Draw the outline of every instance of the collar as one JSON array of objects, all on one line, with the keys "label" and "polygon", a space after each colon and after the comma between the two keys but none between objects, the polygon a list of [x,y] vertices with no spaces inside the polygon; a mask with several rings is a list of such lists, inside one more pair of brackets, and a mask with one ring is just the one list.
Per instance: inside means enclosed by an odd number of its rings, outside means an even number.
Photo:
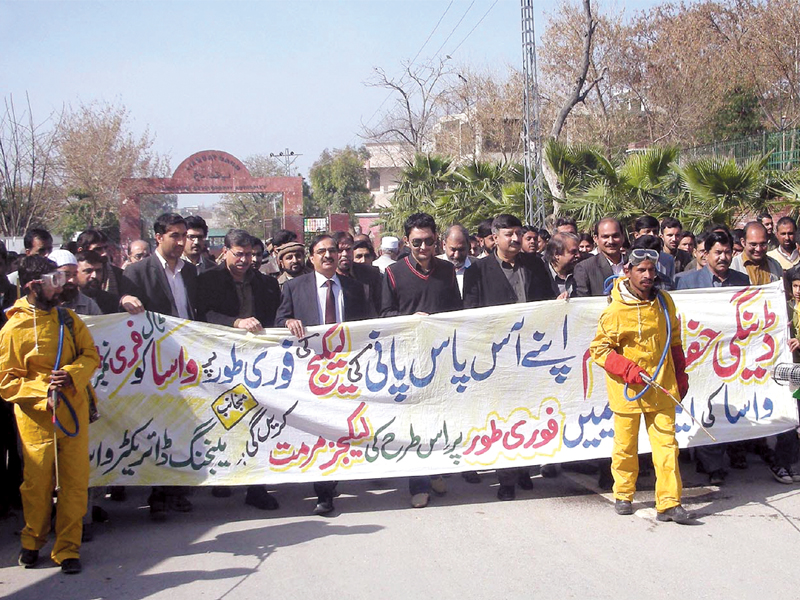
[{"label": "collar", "polygon": [[424,270],[419,262],[414,258],[412,254],[409,254],[406,258],[409,264],[414,270],[423,275],[429,275],[433,270],[435,266],[435,257],[431,257],[430,265],[430,269]]},{"label": "collar", "polygon": [[[314,270],[316,287],[319,288],[323,287],[328,280],[324,275]],[[341,285],[340,280],[338,274],[334,274],[330,279],[337,286],[341,289]]]},{"label": "collar", "polygon": [[515,270],[519,268],[520,266],[519,258],[521,253],[517,254],[514,265],[500,258],[498,252],[495,250],[493,253],[493,255],[502,269],[510,269]]},{"label": "collar", "polygon": [[788,260],[788,261],[793,262],[798,258],[798,250],[795,248],[791,254],[786,254],[783,250],[781,246],[777,246],[777,250],[782,256]]},{"label": "collar", "polygon": [[175,270],[170,269],[168,264],[165,259],[161,254],[158,248],[153,254],[157,257],[163,269],[172,271],[174,274],[180,273],[185,263],[183,258],[179,258],[176,265]]},{"label": "collar", "polygon": [[756,262],[748,257],[744,252],[743,255],[743,266],[751,266],[749,265],[756,266],[762,268],[766,268],[768,263],[766,256],[766,254],[764,258],[761,262]]},{"label": "collar", "polygon": [[616,263],[612,262],[608,257],[608,256],[598,251],[600,255],[602,255],[611,267],[616,266],[617,266],[624,263],[624,255],[622,252],[620,255],[620,261]]},{"label": "collar", "polygon": [[547,265],[553,278],[565,282],[569,280],[573,273],[569,273],[564,277],[563,277],[557,273],[550,262],[548,262]]}]

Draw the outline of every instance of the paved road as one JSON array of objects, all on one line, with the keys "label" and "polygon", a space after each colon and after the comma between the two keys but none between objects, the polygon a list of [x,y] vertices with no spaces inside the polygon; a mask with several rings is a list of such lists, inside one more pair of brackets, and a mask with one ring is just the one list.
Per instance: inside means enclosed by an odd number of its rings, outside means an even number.
[{"label": "paved road", "polygon": [[38,568],[29,571],[16,566],[20,514],[0,520],[0,596],[11,599],[128,600],[151,598],[199,600],[209,598],[299,599],[436,598],[480,599],[533,598],[611,598],[615,600],[729,598],[798,598],[795,569],[800,541],[800,487],[778,484],[758,458],[752,457],[750,470],[732,472],[724,487],[704,486],[705,478],[684,464],[685,505],[701,514],[701,524],[690,527],[655,522],[651,477],[643,480],[645,490],[637,495],[635,516],[621,517],[614,514],[610,495],[597,493],[593,476],[564,471],[555,479],[534,478],[534,491],[519,493],[515,502],[497,502],[494,474],[484,474],[482,485],[469,485],[458,476],[448,477],[448,493],[420,511],[409,508],[405,480],[343,483],[333,518],[310,516],[314,502],[309,485],[287,485],[276,490],[282,508],[269,514],[243,505],[244,489],[236,490],[232,498],[216,499],[205,488],[193,494],[194,513],[172,514],[165,524],[148,521],[145,489],[133,489],[125,503],[104,502],[112,521],[97,527],[96,538],[83,547],[84,574],[66,577],[45,557]]}]

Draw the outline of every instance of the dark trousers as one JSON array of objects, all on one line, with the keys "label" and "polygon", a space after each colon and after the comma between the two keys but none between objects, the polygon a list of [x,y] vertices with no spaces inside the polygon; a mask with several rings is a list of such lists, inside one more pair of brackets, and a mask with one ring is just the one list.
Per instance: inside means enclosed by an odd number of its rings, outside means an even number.
[{"label": "dark trousers", "polygon": [[324,481],[322,482],[316,482],[313,484],[315,493],[318,497],[318,501],[332,500],[335,494],[338,481]]},{"label": "dark trousers", "polygon": [[421,493],[431,493],[431,480],[430,476],[418,476],[409,478],[408,482],[409,484],[409,491],[412,496]]},{"label": "dark trousers", "polygon": [[529,467],[518,467],[516,468],[510,468],[500,469],[496,471],[498,481],[501,486],[509,486],[514,487],[522,477],[530,477]]},{"label": "dark trousers", "polygon": [[13,405],[0,400],[0,510],[13,505],[20,505],[20,486],[22,482],[22,463],[19,452],[16,422],[13,411]]}]

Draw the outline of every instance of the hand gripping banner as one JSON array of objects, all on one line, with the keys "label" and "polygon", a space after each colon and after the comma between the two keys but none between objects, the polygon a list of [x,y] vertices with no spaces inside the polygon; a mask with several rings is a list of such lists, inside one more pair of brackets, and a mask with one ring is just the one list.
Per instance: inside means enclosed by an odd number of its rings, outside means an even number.
[{"label": "hand gripping banner", "polygon": [[[91,485],[228,485],[358,479],[433,474],[583,460],[611,455],[614,420],[607,403],[605,372],[590,361],[587,351],[607,301],[604,297],[510,305],[422,317],[411,316],[309,328],[304,339],[293,338],[286,330],[270,329],[260,335],[152,314],[86,318],[103,362],[94,379],[101,418],[90,427]],[[787,346],[787,310],[780,283],[761,287],[696,290],[672,293],[680,318],[691,391],[682,403],[721,443],[775,434],[798,426],[797,409],[789,388],[779,386],[769,377],[774,364],[792,361]],[[685,412],[677,412],[678,439],[682,447],[710,443]],[[646,433],[641,431],[640,452],[649,451]]]}]

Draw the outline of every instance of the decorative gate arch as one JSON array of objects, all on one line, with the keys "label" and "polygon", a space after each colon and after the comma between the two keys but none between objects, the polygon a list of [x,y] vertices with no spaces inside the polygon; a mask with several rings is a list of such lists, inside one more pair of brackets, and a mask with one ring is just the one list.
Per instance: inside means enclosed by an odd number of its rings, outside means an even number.
[{"label": "decorative gate arch", "polygon": [[141,236],[140,196],[150,194],[267,193],[283,193],[283,228],[297,232],[298,239],[303,239],[302,177],[270,177],[262,178],[252,177],[244,164],[229,153],[213,150],[197,152],[185,159],[176,169],[171,178],[131,178],[123,180],[120,187],[122,198],[119,211],[121,242],[124,246]]}]

